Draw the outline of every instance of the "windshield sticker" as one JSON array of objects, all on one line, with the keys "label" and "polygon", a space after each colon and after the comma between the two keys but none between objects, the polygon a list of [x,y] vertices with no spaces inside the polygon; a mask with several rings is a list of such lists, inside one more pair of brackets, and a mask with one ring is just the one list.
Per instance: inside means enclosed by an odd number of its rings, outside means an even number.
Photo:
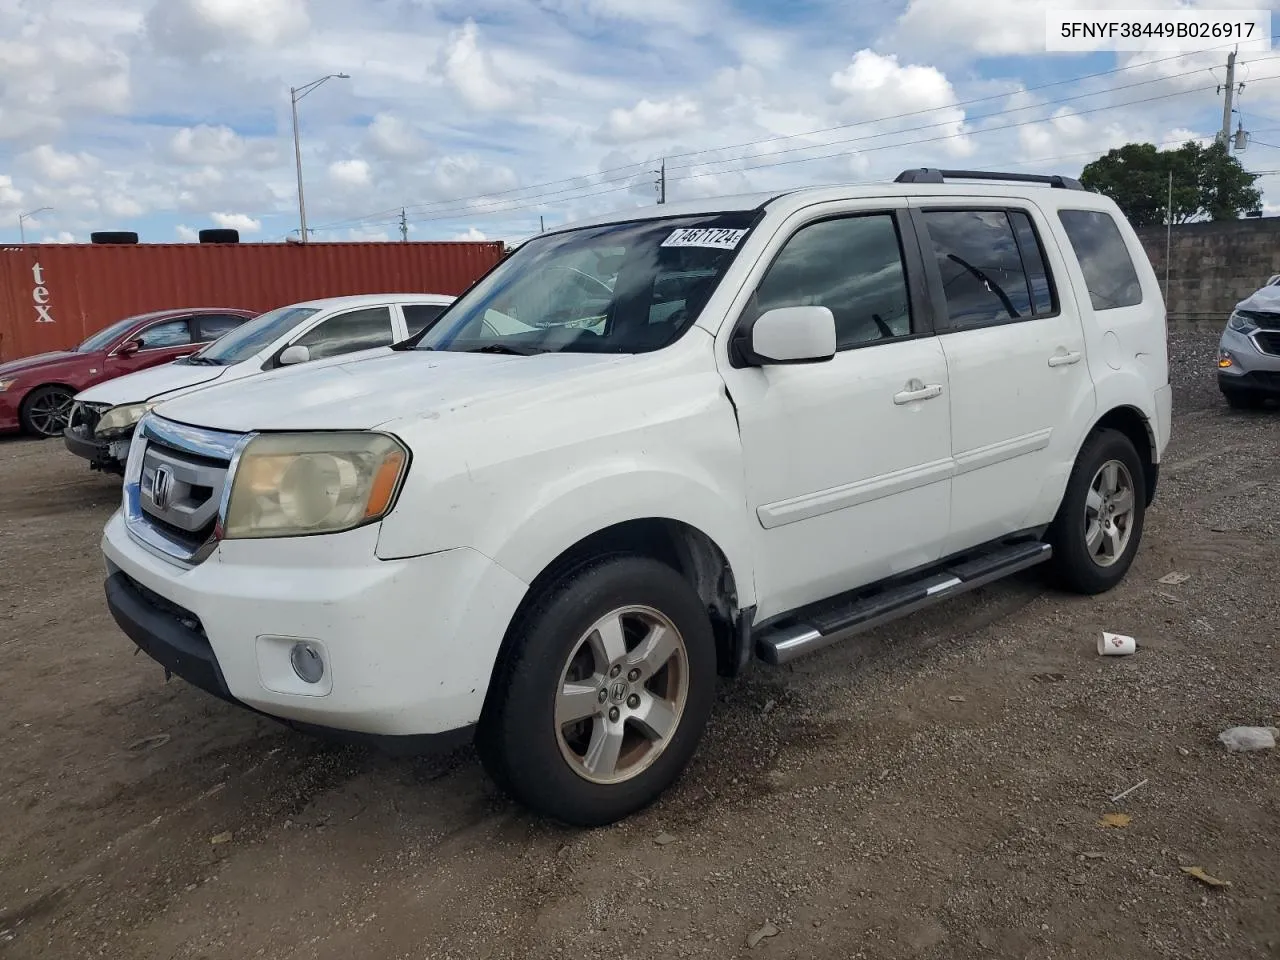
[{"label": "windshield sticker", "polygon": [[698,247],[731,250],[735,248],[748,231],[744,229],[710,228],[682,228],[676,230],[660,245],[665,248],[680,247]]}]

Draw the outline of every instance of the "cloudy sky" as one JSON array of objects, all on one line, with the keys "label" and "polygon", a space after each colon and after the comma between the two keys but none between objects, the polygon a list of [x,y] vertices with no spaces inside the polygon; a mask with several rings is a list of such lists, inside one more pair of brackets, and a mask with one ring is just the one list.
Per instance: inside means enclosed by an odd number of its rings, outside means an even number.
[{"label": "cloudy sky", "polygon": [[[300,103],[308,218],[316,239],[399,239],[400,207],[406,207],[411,239],[517,239],[548,225],[603,211],[655,202],[655,170],[666,157],[669,199],[807,184],[890,178],[906,166],[943,165],[1073,173],[1107,148],[1136,140],[1172,145],[1219,129],[1226,49],[1196,54],[1045,54],[1044,10],[1109,6],[1099,0],[629,0],[0,0],[0,242],[18,240],[18,213],[52,206],[27,222],[28,240],[85,241],[93,229],[136,229],[147,242],[189,241],[203,226],[239,227],[245,240],[279,241],[298,228],[289,89],[330,73],[350,73],[315,90]],[[1280,51],[1244,47],[1239,119],[1254,137],[1241,160],[1250,171],[1280,170],[1280,121]],[[1261,180],[1270,212],[1280,212],[1280,175]],[[1124,0],[1124,8],[1194,6],[1158,0]],[[1276,10],[1279,0],[1234,5]]]}]

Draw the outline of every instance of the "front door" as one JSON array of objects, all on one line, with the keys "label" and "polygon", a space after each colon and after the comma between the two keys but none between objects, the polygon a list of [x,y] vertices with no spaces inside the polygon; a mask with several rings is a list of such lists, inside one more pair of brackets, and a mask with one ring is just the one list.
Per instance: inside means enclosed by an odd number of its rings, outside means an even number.
[{"label": "front door", "polygon": [[938,336],[949,368],[953,458],[957,467],[952,485],[952,529],[945,552],[952,553],[1051,521],[1077,452],[1076,447],[1094,412],[1094,397],[1078,306],[1068,282],[1062,255],[1042,214],[1032,205],[1016,202],[996,205],[940,198],[913,202],[929,266],[945,304],[938,306]]},{"label": "front door", "polygon": [[754,528],[759,620],[935,560],[949,523],[950,430],[946,362],[932,331],[919,251],[904,204],[882,201],[813,210],[800,214],[779,233],[764,266],[748,281],[752,292],[738,324],[748,324],[767,309],[815,304],[830,308],[837,322],[837,354],[828,362],[790,366],[736,367],[727,360],[722,373],[739,417],[749,509]]},{"label": "front door", "polygon": [[190,318],[177,318],[153,323],[126,341],[139,343],[139,349],[133,352],[122,352],[123,343],[116,347],[107,357],[106,364],[109,377],[112,378],[172,361],[193,351],[193,335]]}]

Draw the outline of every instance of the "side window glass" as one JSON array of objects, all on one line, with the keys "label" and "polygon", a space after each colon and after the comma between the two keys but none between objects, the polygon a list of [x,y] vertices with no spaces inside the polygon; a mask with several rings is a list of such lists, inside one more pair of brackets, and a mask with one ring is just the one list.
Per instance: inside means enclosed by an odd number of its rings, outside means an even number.
[{"label": "side window glass", "polygon": [[402,308],[407,330],[407,334],[411,337],[421,332],[433,323],[445,309],[445,305],[429,304],[403,304]]},{"label": "side window glass", "polygon": [[152,326],[143,331],[139,337],[142,344],[141,349],[156,349],[186,345],[192,342],[189,320],[182,319],[164,322]]},{"label": "side window glass", "polygon": [[1094,310],[1098,311],[1136,305],[1142,303],[1143,295],[1135,267],[1123,238],[1113,218],[1104,211],[1060,210],[1059,216],[1082,269]]},{"label": "side window glass", "polygon": [[926,212],[924,216],[939,268],[948,311],[950,329],[967,329],[1030,318],[1032,314],[1032,296],[1009,217],[1004,211],[947,210]]},{"label": "side window glass", "polygon": [[782,307],[814,305],[829,307],[835,318],[838,350],[910,335],[912,330],[909,296],[898,231],[891,213],[847,217],[817,222],[804,227],[790,238],[755,291],[755,314]]},{"label": "side window glass", "polygon": [[1024,211],[1010,210],[1009,217],[1016,235],[1030,293],[1033,312],[1036,316],[1056,313],[1056,293],[1049,278],[1044,251],[1028,214]]},{"label": "side window glass", "polygon": [[389,307],[360,308],[325,320],[293,343],[307,347],[313,360],[389,345],[394,341]]},{"label": "side window glass", "polygon": [[234,315],[214,315],[203,315],[196,319],[200,330],[198,339],[202,342],[215,340],[241,325],[247,320],[243,317]]}]

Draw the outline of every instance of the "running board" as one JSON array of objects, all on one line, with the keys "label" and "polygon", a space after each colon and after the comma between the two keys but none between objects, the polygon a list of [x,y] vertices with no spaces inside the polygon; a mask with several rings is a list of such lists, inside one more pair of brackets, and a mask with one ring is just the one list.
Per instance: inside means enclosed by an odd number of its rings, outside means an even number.
[{"label": "running board", "polygon": [[771,665],[783,665],[803,655],[841,641],[944,600],[972,590],[1048,560],[1052,554],[1051,545],[1039,541],[1007,545],[937,568],[918,580],[890,587],[871,595],[863,595],[833,606],[822,605],[808,614],[803,613],[787,626],[765,629],[756,637],[757,656]]}]

